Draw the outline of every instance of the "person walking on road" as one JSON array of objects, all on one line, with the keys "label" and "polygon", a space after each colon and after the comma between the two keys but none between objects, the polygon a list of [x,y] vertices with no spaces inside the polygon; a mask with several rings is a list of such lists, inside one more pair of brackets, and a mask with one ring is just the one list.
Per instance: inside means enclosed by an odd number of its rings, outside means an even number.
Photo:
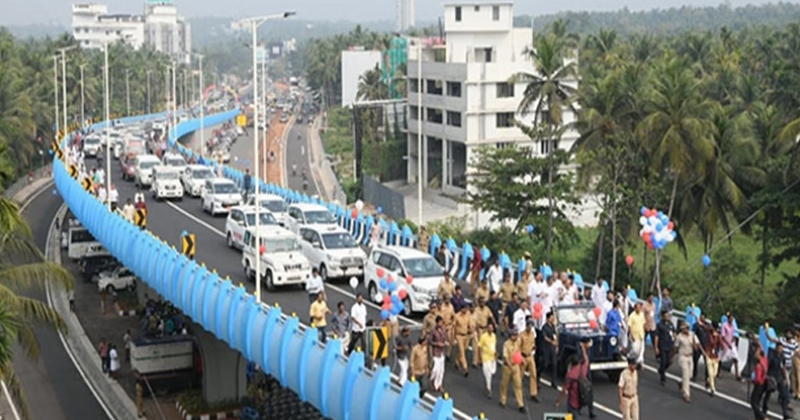
[{"label": "person walking on road", "polygon": [[670,319],[671,315],[670,312],[664,309],[661,312],[660,322],[658,323],[654,343],[654,348],[656,357],[659,361],[658,373],[659,373],[661,386],[666,385],[666,372],[672,362],[672,358],[675,335],[674,327]]},{"label": "person walking on road", "polygon": [[493,377],[496,372],[497,352],[497,337],[496,337],[494,324],[490,323],[480,337],[478,346],[483,375],[485,380],[485,386],[487,398],[491,400],[492,394],[492,381]]},{"label": "person walking on road", "polygon": [[109,359],[108,355],[109,349],[109,344],[102,337],[98,347],[99,354],[101,359],[101,368],[103,373],[108,373],[109,369]]},{"label": "person walking on road", "polygon": [[519,337],[521,355],[522,353],[523,363],[521,367],[522,374],[528,373],[529,377],[529,399],[538,403],[538,384],[537,369],[535,361],[536,341],[536,332],[533,327],[535,323],[533,319],[528,318],[526,322],[526,327]]},{"label": "person walking on road", "polygon": [[[253,184],[252,182],[252,178],[250,174],[250,170],[246,168],[243,180],[244,199],[245,203],[248,199],[250,193],[250,189]],[[260,205],[260,203],[256,203],[256,207]]]},{"label": "person walking on road", "polygon": [[620,408],[623,416],[623,420],[639,420],[638,380],[638,374],[637,367],[639,363],[637,357],[628,356],[628,368],[621,372],[618,384],[619,390]]},{"label": "person walking on road", "polygon": [[546,318],[546,322],[541,331],[544,343],[543,356],[542,358],[543,362],[542,370],[551,372],[551,385],[553,389],[557,389],[556,381],[557,377],[557,372],[558,338],[558,334],[555,325],[555,318],[552,311],[547,313]]},{"label": "person walking on road", "polygon": [[466,357],[466,350],[472,331],[470,331],[470,324],[471,326],[470,316],[467,305],[462,305],[458,313],[455,317],[454,323],[454,327],[456,342],[458,346],[458,351],[456,361],[456,368],[462,368],[465,377],[469,377],[469,366]]},{"label": "person walking on road", "polygon": [[711,328],[709,331],[709,335],[704,350],[704,355],[707,372],[707,385],[710,395],[714,396],[716,392],[716,380],[719,371],[720,357],[724,345],[717,328]]},{"label": "person walking on road", "polygon": [[125,351],[125,360],[126,362],[130,362],[131,349],[132,342],[132,338],[131,334],[130,329],[128,329],[123,336],[123,343]]},{"label": "person walking on road", "polygon": [[509,383],[512,383],[515,398],[520,412],[525,412],[525,406],[523,400],[521,371],[520,368],[521,357],[520,353],[520,345],[517,331],[512,329],[508,340],[503,344],[503,368],[500,389],[499,403],[504,408],[507,400],[508,387]]},{"label": "person walking on road", "polygon": [[681,369],[682,379],[679,385],[684,401],[688,403],[691,402],[691,377],[693,369],[693,357],[694,351],[700,348],[700,344],[697,338],[689,329],[689,325],[685,322],[680,325],[680,332],[675,341],[675,351],[678,356],[678,362]]},{"label": "person walking on road", "polygon": [[637,366],[641,367],[644,361],[645,341],[645,329],[646,319],[643,310],[643,303],[637,302],[634,307],[634,311],[628,318],[628,323],[630,338],[630,346],[628,354],[630,356],[635,356],[637,361]]},{"label": "person walking on road", "polygon": [[141,418],[144,416],[143,405],[144,390],[143,381],[141,378],[137,378],[135,384],[136,402],[137,418]]},{"label": "person walking on road", "polygon": [[347,347],[347,355],[349,356],[358,344],[362,350],[366,349],[365,333],[367,312],[366,306],[363,302],[363,293],[358,293],[356,297],[356,303],[352,306],[350,311],[351,327],[351,334],[349,343]]},{"label": "person walking on road", "polygon": [[308,294],[309,303],[314,303],[317,299],[318,295],[324,292],[324,284],[322,279],[317,268],[313,268],[311,273],[307,279],[305,288]]},{"label": "person walking on road", "polygon": [[788,407],[789,401],[789,396],[787,382],[787,375],[783,351],[783,342],[778,342],[773,351],[769,352],[768,360],[767,379],[767,385],[765,394],[763,398],[762,409],[764,413],[768,413],[768,404],[772,393],[778,392],[778,401],[781,407],[782,415],[784,420],[791,420]]},{"label": "person walking on road", "polygon": [[442,387],[445,370],[445,349],[447,345],[447,334],[445,329],[444,320],[440,314],[436,319],[436,326],[431,335],[431,343],[433,359],[433,367],[431,373],[431,384],[433,391],[444,392]]},{"label": "person walking on road", "polygon": [[[583,340],[581,343],[582,358],[574,354],[569,357],[567,362],[568,368],[564,380],[564,385],[555,403],[557,409],[564,397],[567,397],[567,407],[568,413],[572,414],[574,419],[580,415],[580,410],[585,401],[582,401],[581,394],[581,387],[580,383],[583,378],[587,378],[589,370],[589,359],[587,353],[587,348],[592,344]],[[590,418],[595,418],[591,413]]]},{"label": "person walking on road", "polygon": [[310,310],[311,324],[312,327],[318,329],[319,340],[322,344],[327,342],[326,327],[326,316],[332,312],[330,310],[327,306],[324,293],[319,293],[315,302],[311,304]]},{"label": "person walking on road", "polygon": [[351,317],[346,311],[344,302],[337,302],[337,313],[332,318],[331,322],[333,331],[341,340],[341,349],[343,354],[349,344],[350,335],[349,332],[351,328]]},{"label": "person walking on road", "polygon": [[399,370],[399,385],[402,387],[407,380],[409,368],[409,358],[411,347],[410,331],[408,326],[403,326],[400,333],[395,339],[395,349]]},{"label": "person walking on road", "polygon": [[110,347],[108,359],[109,359],[109,363],[110,377],[117,380],[117,373],[120,367],[120,364],[117,350],[115,345],[111,344]]},{"label": "person walking on road", "polygon": [[411,373],[413,380],[417,380],[419,383],[419,397],[421,400],[427,390],[427,386],[429,382],[428,378],[430,373],[428,358],[428,352],[427,337],[423,335],[419,337],[418,342],[413,348],[411,352]]},{"label": "person walking on road", "polygon": [[753,370],[753,387],[750,396],[750,406],[754,414],[755,420],[766,420],[765,410],[761,411],[763,406],[762,401],[767,388],[767,380],[768,362],[763,350],[760,346],[756,347],[754,356],[755,360],[755,366]]}]

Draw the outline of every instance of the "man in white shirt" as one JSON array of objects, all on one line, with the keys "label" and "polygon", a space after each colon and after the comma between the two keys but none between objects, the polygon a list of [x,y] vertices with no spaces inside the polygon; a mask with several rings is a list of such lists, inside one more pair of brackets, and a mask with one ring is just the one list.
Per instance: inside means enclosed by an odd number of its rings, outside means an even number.
[{"label": "man in white shirt", "polygon": [[134,222],[135,213],[135,209],[130,198],[128,198],[126,203],[123,207],[122,210],[122,214],[125,219],[132,223]]},{"label": "man in white shirt", "polygon": [[591,291],[591,297],[593,302],[596,307],[602,308],[607,299],[606,296],[606,292],[602,284],[602,278],[598,277]]},{"label": "man in white shirt", "polygon": [[105,187],[101,185],[97,190],[99,202],[106,203],[107,197],[107,195]]},{"label": "man in white shirt", "polygon": [[114,184],[111,184],[111,188],[109,194],[109,199],[111,203],[111,209],[112,211],[116,211],[117,206],[119,197],[119,193]]},{"label": "man in white shirt", "polygon": [[599,321],[604,325],[607,314],[613,309],[613,302],[615,298],[615,295],[613,291],[608,291],[606,295],[607,297],[603,303],[601,307],[602,311]]},{"label": "man in white shirt", "polygon": [[542,326],[544,322],[546,314],[545,309],[549,309],[547,288],[543,281],[541,273],[537,273],[534,280],[528,285],[528,296],[530,299],[533,306],[538,303],[542,305],[542,311],[540,319],[535,319],[537,328]]},{"label": "man in white shirt", "polygon": [[365,332],[366,326],[367,309],[363,301],[363,294],[357,293],[356,302],[351,308],[350,314],[351,320],[351,335],[346,354],[349,356],[359,343],[362,352],[366,350]]},{"label": "man in white shirt", "polygon": [[499,258],[496,258],[492,266],[488,270],[485,277],[488,282],[490,287],[490,291],[499,292],[503,278],[502,269],[500,266]]},{"label": "man in white shirt", "polygon": [[311,273],[306,282],[306,289],[309,298],[309,302],[312,303],[317,300],[317,294],[324,292],[324,284],[322,279],[319,273],[317,268],[313,268]]},{"label": "man in white shirt", "polygon": [[576,285],[575,287],[571,274],[567,279],[565,283],[565,291],[564,296],[562,300],[562,304],[571,305],[575,304],[578,299],[578,290]]},{"label": "man in white shirt", "polygon": [[529,296],[520,306],[514,313],[513,317],[513,321],[514,327],[516,331],[524,331],[526,326],[527,319],[531,316],[531,300]]}]

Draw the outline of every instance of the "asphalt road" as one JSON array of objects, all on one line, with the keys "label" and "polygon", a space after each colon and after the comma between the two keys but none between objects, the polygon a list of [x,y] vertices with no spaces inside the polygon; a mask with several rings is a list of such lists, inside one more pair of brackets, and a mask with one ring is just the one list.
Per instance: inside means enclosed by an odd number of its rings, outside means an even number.
[{"label": "asphalt road", "polygon": [[[188,197],[176,202],[155,202],[148,193],[148,228],[170,243],[178,246],[180,233],[184,230],[196,234],[197,242],[196,260],[216,269],[223,276],[230,276],[234,282],[243,282],[250,292],[255,286],[244,278],[240,252],[226,247],[224,236],[225,217],[211,217],[200,210],[199,200]],[[655,420],[694,419],[702,417],[706,420],[750,419],[752,415],[743,402],[741,393],[735,393],[738,403],[729,401],[719,394],[714,399],[698,389],[693,389],[693,400],[691,404],[683,402],[674,381],[669,381],[666,388],[661,388],[656,374],[646,369],[640,373],[640,400],[642,418]],[[528,403],[530,417],[511,409],[503,409],[497,405],[500,377],[500,370],[495,376],[493,385],[495,398],[488,402],[483,391],[483,380],[480,370],[472,369],[468,379],[455,372],[452,364],[448,363],[444,386],[454,400],[457,409],[471,417],[483,411],[488,419],[518,418],[539,418],[543,413],[557,411],[553,405],[558,393],[550,387],[540,386],[540,404]],[[596,376],[594,390],[597,419],[620,418],[617,388],[601,374]],[[303,291],[293,288],[270,293],[263,291],[261,299],[270,304],[278,302],[286,313],[297,313],[303,320],[308,312],[308,299]],[[297,162],[299,175],[301,165],[308,165],[307,157],[302,150],[309,151],[306,142],[307,126],[294,126],[288,137],[286,164],[291,167],[292,162]],[[353,290],[344,281],[327,284],[327,294],[332,310],[340,300],[349,307],[354,301]],[[120,181],[117,161],[113,163],[115,181],[119,189],[121,202],[134,194],[134,184]],[[241,137],[232,148],[231,155],[250,160],[252,143]],[[288,175],[289,187],[302,187],[302,178]],[[376,305],[369,309],[369,318],[379,321],[379,312]],[[419,324],[420,317],[400,320],[402,324]],[[309,194],[316,192],[312,181],[309,185]],[[513,396],[509,395],[509,406],[514,408]],[[732,390],[738,389],[738,385],[730,384]],[[673,366],[673,375],[678,373]]]},{"label": "asphalt road", "polygon": [[[28,359],[18,348],[14,358],[14,368],[26,394],[32,418],[52,420],[103,419],[108,417],[80,375],[68,354],[57,333],[50,329],[41,327],[35,329],[40,347],[40,357],[35,361]],[[56,212],[63,201],[59,196],[52,193],[55,187],[50,185],[23,210],[23,215],[31,226],[36,244],[43,250],[46,244],[48,231]],[[44,290],[30,290],[26,295],[46,302]]]}]

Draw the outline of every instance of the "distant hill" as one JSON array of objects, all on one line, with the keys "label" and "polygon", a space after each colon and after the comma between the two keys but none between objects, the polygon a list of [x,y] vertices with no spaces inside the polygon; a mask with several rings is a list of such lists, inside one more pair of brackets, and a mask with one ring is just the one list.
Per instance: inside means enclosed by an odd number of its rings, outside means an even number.
[{"label": "distant hill", "polygon": [[42,24],[20,25],[15,25],[1,26],[7,29],[16,37],[21,39],[30,38],[57,37],[67,31],[71,31],[71,29],[61,24],[57,24]]},{"label": "distant hill", "polygon": [[[615,29],[622,34],[649,32],[657,34],[682,32],[697,30],[716,30],[724,26],[733,30],[755,26],[765,26],[778,27],[800,22],[800,5],[782,2],[760,6],[747,6],[734,8],[724,4],[717,7],[686,7],[636,12],[627,9],[611,12],[567,12],[551,15],[533,17],[534,30],[541,30],[558,18],[567,22],[570,31],[582,35],[597,32],[601,29]],[[531,16],[517,16],[515,20],[515,26],[531,26]]]}]

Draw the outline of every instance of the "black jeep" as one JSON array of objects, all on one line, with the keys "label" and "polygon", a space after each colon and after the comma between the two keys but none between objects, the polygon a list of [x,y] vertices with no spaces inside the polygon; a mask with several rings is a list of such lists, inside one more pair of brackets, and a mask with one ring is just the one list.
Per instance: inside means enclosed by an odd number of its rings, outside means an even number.
[{"label": "black jeep", "polygon": [[578,304],[574,305],[564,305],[558,306],[554,309],[557,323],[559,347],[558,352],[558,364],[561,370],[566,369],[566,362],[570,355],[575,354],[580,356],[580,341],[587,337],[591,339],[592,344],[588,351],[591,371],[605,371],[611,381],[616,383],[622,370],[628,366],[626,360],[620,349],[618,338],[610,335],[598,328],[592,328],[591,321],[594,317],[594,306],[590,304]]}]

